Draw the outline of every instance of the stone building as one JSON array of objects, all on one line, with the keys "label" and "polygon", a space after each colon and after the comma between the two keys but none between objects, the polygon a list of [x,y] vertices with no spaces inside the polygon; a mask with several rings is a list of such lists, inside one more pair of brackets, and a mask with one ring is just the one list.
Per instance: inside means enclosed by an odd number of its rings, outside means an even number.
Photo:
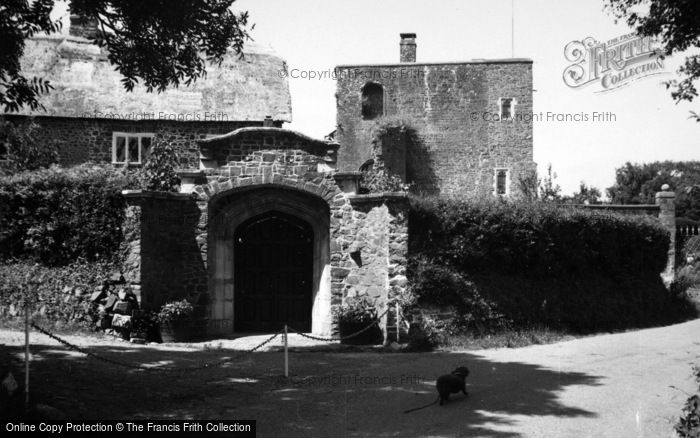
[{"label": "stone building", "polygon": [[[358,65],[344,65],[337,67],[337,127],[335,137],[342,147],[339,151],[339,170],[356,171],[371,167],[379,155],[386,167],[414,185],[414,190],[425,194],[461,197],[484,195],[510,196],[518,190],[518,180],[534,169],[532,125],[532,61],[527,59],[474,60],[464,62],[416,63],[416,34],[401,34],[399,63]],[[393,135],[384,128],[399,124],[407,129],[400,135]]]},{"label": "stone building", "polygon": [[[532,168],[532,120],[517,117],[532,110],[532,62],[521,59],[432,64],[415,64],[415,34],[402,34],[400,64],[340,67],[337,98],[338,109],[336,138],[321,140],[282,127],[292,119],[288,83],[278,74],[284,61],[268,51],[247,51],[243,61],[231,56],[192,86],[151,95],[142,89],[126,94],[102,51],[82,36],[87,29],[76,22],[72,34],[31,39],[22,66],[27,75],[38,74],[52,81],[55,89],[42,100],[47,112],[26,112],[8,117],[18,119],[33,116],[42,129],[41,141],[59,143],[62,163],[69,164],[90,160],[137,166],[143,162],[151,143],[161,138],[174,144],[182,155],[181,193],[124,191],[127,202],[122,274],[133,287],[143,307],[157,308],[169,300],[187,297],[195,304],[206,335],[277,331],[284,325],[328,336],[338,327],[332,312],[350,297],[367,296],[376,302],[385,336],[390,338],[398,314],[393,303],[405,293],[408,237],[406,192],[359,194],[360,173],[380,161],[421,192],[453,196],[512,195],[519,175]],[[387,123],[403,124],[404,130],[386,129]]]},{"label": "stone building", "polygon": [[137,166],[143,162],[153,141],[166,140],[179,149],[183,167],[197,167],[199,162],[196,140],[226,133],[245,126],[261,126],[266,123],[279,127],[291,120],[291,100],[287,81],[277,73],[284,67],[284,61],[268,48],[247,44],[244,58],[240,59],[232,52],[225,57],[221,65],[208,65],[207,75],[188,87],[183,86],[160,93],[148,93],[144,85],[137,85],[132,92],[126,92],[121,82],[122,77],[108,61],[106,52],[86,38],[94,29],[80,21],[79,17],[71,16],[67,30],[62,33],[33,37],[27,40],[21,66],[25,77],[40,77],[49,80],[54,89],[39,100],[44,107],[35,110],[25,107],[19,113],[5,114],[6,119],[19,122],[31,116],[39,128],[34,133],[37,140],[47,145],[57,146],[61,165],[68,165],[91,161]]}]

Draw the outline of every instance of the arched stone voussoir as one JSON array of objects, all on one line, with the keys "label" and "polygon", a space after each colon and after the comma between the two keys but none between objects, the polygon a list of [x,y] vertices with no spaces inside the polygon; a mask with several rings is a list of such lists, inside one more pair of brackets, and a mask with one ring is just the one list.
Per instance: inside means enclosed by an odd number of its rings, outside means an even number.
[{"label": "arched stone voussoir", "polygon": [[214,203],[221,197],[241,189],[250,189],[264,187],[279,187],[302,191],[317,196],[322,199],[328,204],[339,194],[343,193],[333,180],[324,179],[319,182],[315,182],[309,179],[290,177],[277,174],[274,177],[267,181],[261,178],[239,177],[232,177],[224,181],[212,181],[207,184],[199,185],[194,188],[194,192],[203,200]]}]

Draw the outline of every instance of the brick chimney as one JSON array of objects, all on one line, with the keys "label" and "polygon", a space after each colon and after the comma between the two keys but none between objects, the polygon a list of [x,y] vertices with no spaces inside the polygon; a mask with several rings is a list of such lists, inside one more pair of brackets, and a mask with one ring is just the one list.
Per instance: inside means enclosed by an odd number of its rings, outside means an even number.
[{"label": "brick chimney", "polygon": [[415,41],[416,37],[416,33],[400,33],[401,40],[400,45],[400,62],[416,62],[416,43]]},{"label": "brick chimney", "polygon": [[91,17],[85,17],[71,13],[70,20],[69,35],[91,39],[95,38],[98,31],[98,24],[96,19]]}]

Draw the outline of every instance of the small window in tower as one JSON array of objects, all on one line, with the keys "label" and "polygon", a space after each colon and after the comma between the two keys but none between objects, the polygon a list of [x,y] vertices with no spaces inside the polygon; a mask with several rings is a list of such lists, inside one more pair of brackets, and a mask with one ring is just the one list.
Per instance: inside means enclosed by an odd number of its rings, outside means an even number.
[{"label": "small window in tower", "polygon": [[9,146],[5,143],[0,141],[0,161],[4,161],[8,160],[9,150]]},{"label": "small window in tower", "polygon": [[362,106],[361,111],[363,119],[368,120],[374,119],[379,116],[383,115],[384,111],[383,107],[384,95],[384,91],[382,85],[370,82],[366,84],[362,89]]},{"label": "small window in tower", "polygon": [[515,113],[515,106],[516,102],[514,98],[499,98],[499,116],[501,120],[505,120],[512,119]]},{"label": "small window in tower", "polygon": [[508,193],[508,169],[496,169],[495,193],[499,196],[506,196]]}]

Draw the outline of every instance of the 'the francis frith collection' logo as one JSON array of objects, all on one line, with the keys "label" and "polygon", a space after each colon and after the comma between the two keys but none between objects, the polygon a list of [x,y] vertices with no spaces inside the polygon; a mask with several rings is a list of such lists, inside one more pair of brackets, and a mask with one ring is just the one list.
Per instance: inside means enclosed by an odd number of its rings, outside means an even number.
[{"label": "'the francis frith collection' logo", "polygon": [[598,83],[601,88],[595,92],[605,92],[618,89],[640,79],[654,75],[664,74],[664,60],[662,59],[658,41],[651,37],[642,37],[636,34],[627,34],[602,43],[590,37],[584,39],[572,41],[565,46],[564,54],[567,61],[572,63],[563,71],[563,79],[566,85],[572,88],[578,88]]}]

